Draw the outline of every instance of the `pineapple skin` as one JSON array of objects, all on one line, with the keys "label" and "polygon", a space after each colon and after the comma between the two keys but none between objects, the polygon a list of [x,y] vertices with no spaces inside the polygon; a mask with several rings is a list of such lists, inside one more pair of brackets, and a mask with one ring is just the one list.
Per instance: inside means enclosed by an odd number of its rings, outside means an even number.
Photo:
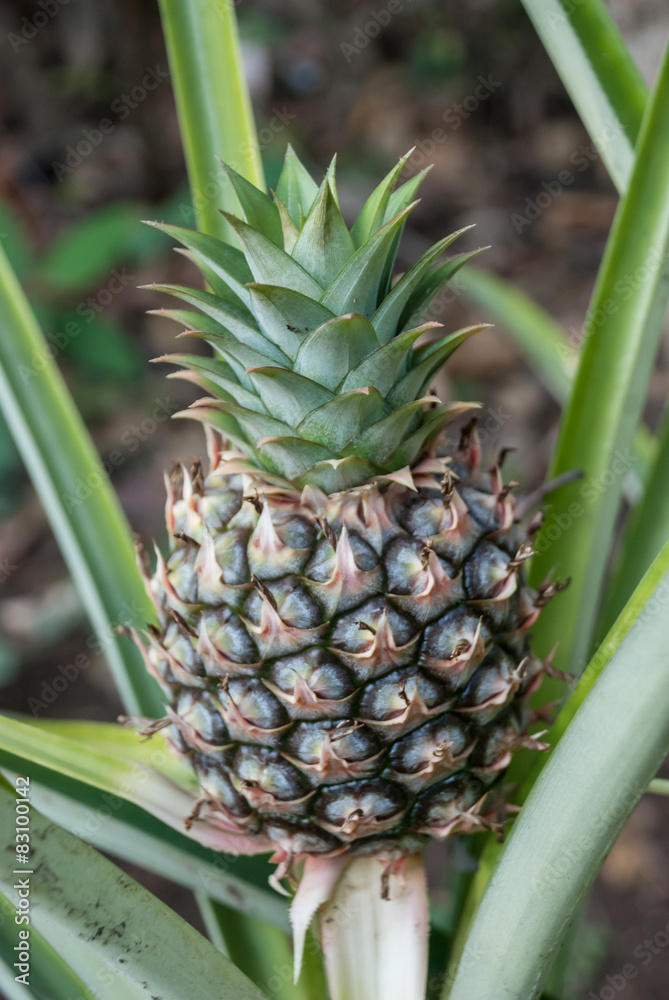
[{"label": "pineapple skin", "polygon": [[240,834],[261,836],[286,855],[416,851],[426,840],[495,827],[503,816],[502,777],[516,748],[546,749],[527,729],[534,719],[527,702],[550,667],[531,652],[526,634],[556,587],[529,588],[524,581],[523,562],[531,552],[531,535],[514,520],[514,500],[497,467],[482,475],[475,431],[468,427],[452,457],[429,457],[413,470],[413,486],[383,480],[328,496],[314,485],[295,492],[226,470],[234,465],[210,431],[210,472],[204,479],[199,463],[190,472],[181,465],[167,479],[167,522],[171,552],[146,579],[161,621],[139,645],[167,700],[168,742],[196,773],[202,795],[191,821],[202,812]]}]

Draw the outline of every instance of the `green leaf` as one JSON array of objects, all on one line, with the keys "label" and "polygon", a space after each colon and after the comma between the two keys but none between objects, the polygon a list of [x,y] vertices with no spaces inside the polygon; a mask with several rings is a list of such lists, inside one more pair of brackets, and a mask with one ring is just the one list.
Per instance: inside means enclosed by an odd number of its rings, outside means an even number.
[{"label": "green leaf", "polygon": [[142,625],[153,617],[153,610],[138,572],[130,530],[81,419],[76,410],[23,293],[0,248],[0,401],[8,424],[35,485],[96,634],[93,639],[106,656],[127,711],[151,715],[162,713],[156,681],[149,677],[127,639],[114,631],[122,622]]},{"label": "green leaf", "polygon": [[[207,1000],[224,990],[240,1000],[262,1000],[262,993],[190,925],[95,850],[32,811],[31,820],[30,924],[57,954],[66,955],[69,967],[96,993],[103,981],[107,1000],[145,1000],[158,994],[164,1000],[182,1000],[186,995],[194,1000]],[[15,850],[13,795],[2,787],[0,791],[0,844],[6,861]],[[5,862],[0,875],[0,889],[5,897],[16,898],[10,864]]]},{"label": "green leaf", "polygon": [[321,303],[337,315],[354,312],[370,317],[375,311],[377,306],[380,281],[383,265],[390,250],[396,233],[414,205],[410,205],[407,209],[376,231],[351,258],[322,296]]},{"label": "green leaf", "polygon": [[648,99],[648,90],[616,27],[602,0],[581,0],[577,5],[571,0],[521,0],[581,118],[605,164],[614,183],[621,194],[625,192],[632,172],[635,145]]},{"label": "green leaf", "polygon": [[383,223],[388,221],[400,212],[415,200],[415,196],[427,175],[432,169],[434,165],[429,165],[410,178],[405,182],[390,195]]},{"label": "green leaf", "polygon": [[[177,297],[188,303],[198,307],[243,345],[283,365],[289,365],[289,360],[278,347],[262,335],[255,325],[255,320],[251,313],[241,307],[236,308],[208,292],[182,286],[165,284],[148,286],[152,291],[161,292]],[[210,337],[215,335],[210,333]]]},{"label": "green leaf", "polygon": [[243,973],[257,982],[271,984],[272,1000],[314,1000],[328,995],[324,975],[322,957],[317,947],[311,949],[297,984],[293,984],[291,975],[293,960],[289,937],[278,928],[258,919],[243,915],[229,907],[214,903],[205,907],[204,913],[207,930],[213,941],[212,932],[222,936],[226,954]]},{"label": "green leaf", "polygon": [[[635,458],[631,450],[635,429],[638,424],[660,336],[669,287],[662,273],[669,244],[669,190],[665,168],[669,155],[669,59],[666,55],[639,139],[637,157],[629,189],[617,211],[588,312],[577,375],[563,418],[550,476],[583,469],[585,480],[568,484],[551,493],[551,506],[533,558],[532,579],[540,582],[554,566],[562,576],[572,576],[572,585],[556,603],[545,609],[535,631],[541,649],[547,652],[559,638],[558,659],[578,674],[587,661],[598,602],[625,474],[634,466]],[[571,622],[566,636],[563,622]]]},{"label": "green leaf", "polygon": [[[213,420],[215,414],[221,414],[225,418],[222,423],[216,423],[222,431],[228,424],[227,418],[232,417],[236,423],[244,429],[252,443],[256,444],[263,438],[274,436],[283,436],[292,434],[293,428],[285,422],[253,409],[247,409],[233,403],[213,403],[209,405],[196,402],[188,411],[182,411],[181,416],[194,414],[196,419],[206,419],[208,423]],[[197,416],[198,411],[204,411],[202,418]]]},{"label": "green leaf", "polygon": [[219,239],[186,228],[155,222],[145,223],[169,235],[191,251],[195,257],[219,276],[244,303],[248,303],[248,292],[245,285],[254,279],[243,252]]},{"label": "green leaf", "polygon": [[222,412],[232,415],[243,428],[256,445],[262,438],[283,436],[292,434],[293,426],[284,421],[270,416],[264,412],[260,412],[254,409],[248,409],[232,404],[226,404],[219,406]]},{"label": "green leaf", "polygon": [[[521,291],[491,273],[477,268],[464,267],[453,283],[455,290],[462,290],[467,298],[483,308],[488,316],[505,329],[522,351],[524,357],[544,384],[560,403],[568,398],[573,376],[577,363],[577,350],[568,341],[561,326],[546,312]],[[635,435],[635,451],[641,467],[634,470],[642,483],[646,480],[648,467],[654,456],[655,443],[645,427],[640,424]]]},{"label": "green leaf", "polygon": [[258,452],[262,461],[270,471],[289,480],[294,480],[316,463],[333,457],[329,450],[317,444],[294,437],[278,437],[259,445]]},{"label": "green leaf", "polygon": [[[272,367],[254,367],[247,371],[269,413],[281,413],[291,427],[297,427],[307,414],[332,398],[332,393],[314,381],[287,369]],[[272,432],[268,431],[265,436],[271,436]]]},{"label": "green leaf", "polygon": [[315,329],[303,340],[296,358],[294,370],[334,391],[348,373],[365,357],[377,349],[379,345],[375,331],[369,320],[356,313],[333,318],[323,323]]},{"label": "green leaf", "polygon": [[355,247],[331,189],[329,181],[326,176],[291,252],[291,257],[304,267],[319,283],[323,288],[328,287],[355,252]]},{"label": "green leaf", "polygon": [[285,354],[294,359],[305,336],[322,323],[332,318],[333,314],[319,303],[308,297],[284,287],[251,283],[249,287],[252,307],[264,335],[278,345]]},{"label": "green leaf", "polygon": [[225,303],[230,303],[233,309],[240,306],[240,297],[230,286],[229,281],[222,278],[211,268],[207,265],[192,251],[184,247],[175,247],[174,251],[192,263],[200,272],[206,283],[205,287]]},{"label": "green leaf", "polygon": [[568,396],[577,359],[577,350],[567,339],[561,326],[521,291],[489,272],[471,267],[464,267],[453,284],[458,290],[462,290],[471,301],[483,308],[490,317],[508,331],[537,375],[558,401],[563,402]]},{"label": "green leaf", "polygon": [[457,231],[440,241],[432,247],[399,279],[371,318],[371,322],[377,334],[380,344],[386,343],[396,332],[400,317],[409,298],[430,267],[447,247],[472,227],[470,226]]},{"label": "green leaf", "polygon": [[148,312],[152,315],[157,315],[173,320],[190,331],[210,333],[217,335],[225,335],[226,330],[222,325],[203,313],[189,310],[173,309],[155,309]]},{"label": "green leaf", "polygon": [[[133,739],[139,743],[138,735],[120,728],[119,734],[105,744],[105,733],[101,731],[101,736],[89,726],[85,755],[80,744],[73,739],[60,735],[63,731],[71,733],[77,730],[53,728],[49,731],[42,723],[33,725],[3,715],[0,730],[0,751],[19,756],[23,761],[37,764],[132,802],[171,824],[182,806],[188,808],[192,801],[193,783],[184,766],[176,767],[168,760],[169,752],[165,744],[159,741],[154,747],[150,767],[147,763],[148,756],[144,748],[133,753],[130,745]],[[177,785],[156,769],[158,763],[167,768],[170,775],[182,775]],[[118,752],[119,745],[125,745],[127,749],[121,756]],[[184,787],[191,787],[190,797],[183,792]]]},{"label": "green leaf", "polygon": [[399,322],[399,329],[406,329],[421,321],[433,301],[446,285],[463,266],[487,248],[483,247],[475,250],[457,255],[442,265],[431,270],[421,278],[408,300]]},{"label": "green leaf", "polygon": [[[205,340],[209,343],[226,358],[242,367],[244,373],[247,368],[255,366],[272,365],[276,363],[276,359],[268,356],[230,336],[211,333],[201,333],[197,331],[186,331],[181,334],[179,339],[194,337]],[[241,380],[241,372],[236,367],[235,372]]]},{"label": "green leaf", "polygon": [[431,381],[447,360],[471,335],[487,328],[489,324],[479,324],[451,333],[429,345],[429,353],[411,367],[410,371],[399,380],[393,387],[388,396],[388,403],[394,407],[400,407],[422,395],[427,389]]},{"label": "green leaf", "polygon": [[225,171],[232,185],[239,200],[245,220],[249,225],[258,230],[282,250],[284,246],[282,225],[278,209],[265,192],[238,173],[226,163],[221,162],[221,166]]},{"label": "green leaf", "polygon": [[11,265],[18,276],[22,279],[27,276],[33,262],[33,252],[22,220],[9,204],[0,204],[0,239]]},{"label": "green leaf", "polygon": [[19,935],[21,928],[15,923],[16,911],[16,901],[12,901],[0,892],[0,961],[7,969],[7,982],[3,981],[4,969],[0,968],[0,989],[4,988],[7,1000],[23,1000],[30,996],[46,1000],[71,1000],[74,996],[82,1000],[97,1000],[97,996],[72,969],[65,960],[33,926],[29,930],[29,990],[15,979],[24,971],[15,966],[19,958],[16,949],[21,943]]},{"label": "green leaf", "polygon": [[80,222],[71,227],[64,235],[52,242],[40,263],[41,278],[60,292],[84,291],[103,279],[108,279],[113,268],[124,259],[126,248],[138,221],[138,213],[135,207],[116,203],[88,215]]},{"label": "green leaf", "polygon": [[[559,718],[548,742],[559,741],[535,783],[513,829],[474,920],[455,975],[446,978],[454,984],[442,994],[450,1000],[512,1000],[537,997],[569,922],[629,815],[669,750],[669,718],[666,711],[667,668],[666,649],[669,642],[669,620],[664,610],[669,579],[669,547],[665,546],[585,673],[578,689]],[[486,962],[470,960],[485,948]]]},{"label": "green leaf", "polygon": [[[252,458],[254,454],[250,439],[244,433],[235,417],[229,412],[224,411],[221,406],[204,405],[199,402],[186,409],[177,413],[175,417],[195,420],[201,423],[215,428],[226,438],[247,455]],[[249,409],[248,413],[253,413]]]},{"label": "green leaf", "polygon": [[[415,196],[425,177],[432,167],[428,167],[408,180],[398,189],[391,194],[383,221],[387,222],[404,209],[415,200]],[[398,230],[386,260],[381,278],[380,286],[381,294],[385,297],[391,289],[397,253],[404,229],[405,223]]]},{"label": "green leaf", "polygon": [[465,413],[469,410],[477,408],[481,404],[473,403],[460,403],[456,402],[437,407],[428,413],[422,425],[408,437],[400,445],[391,455],[386,464],[388,468],[397,469],[413,465],[427,445],[436,439],[449,422]]},{"label": "green leaf", "polygon": [[669,505],[666,500],[669,493],[669,409],[666,409],[660,431],[656,458],[652,466],[644,494],[638,506],[632,513],[624,535],[622,550],[613,574],[609,578],[606,598],[601,616],[600,635],[608,630],[658,552],[669,539]]},{"label": "green leaf", "polygon": [[398,441],[402,441],[417,416],[424,408],[427,403],[434,401],[431,397],[414,401],[393,411],[374,423],[361,433],[346,447],[346,452],[380,465],[384,465],[392,453],[396,450]]},{"label": "green leaf", "polygon": [[252,272],[254,281],[258,283],[282,285],[312,298],[319,299],[323,293],[323,289],[307,271],[303,268],[290,256],[257,231],[232,215],[226,215],[233,227],[245,252],[247,260]]},{"label": "green leaf", "polygon": [[[285,902],[266,885],[271,868],[264,858],[223,855],[186,836],[183,830],[168,825],[127,799],[133,789],[141,792],[142,785],[157,771],[161,787],[164,777],[197,795],[195,777],[168,748],[161,733],[144,743],[140,742],[136,733],[117,725],[89,722],[33,719],[24,720],[39,733],[45,732],[47,750],[40,758],[28,751],[31,786],[31,804],[55,822],[99,848],[197,891],[206,888],[215,899],[286,929],[288,922]],[[90,751],[114,759],[106,777],[115,775],[113,762],[120,760],[132,766],[135,777],[130,787],[122,773],[109,786],[86,773],[76,778],[60,772],[62,750],[49,759],[48,742],[51,733],[76,745],[80,757]],[[0,749],[0,767],[15,773],[25,773],[26,759],[21,742],[14,742],[15,753]]]},{"label": "green leaf", "polygon": [[[177,784],[196,793],[197,783],[189,768],[185,767],[183,761],[168,749],[163,734],[158,733],[149,740],[142,740],[134,730],[119,724],[77,719],[57,719],[26,716],[16,716],[14,720],[22,725],[28,725],[38,732],[52,735],[77,744],[80,753],[84,751],[100,752],[114,759],[146,767],[157,767],[161,774]],[[57,751],[54,761],[60,758]],[[16,730],[19,735],[24,731]]]},{"label": "green leaf", "polygon": [[366,357],[349,372],[341,386],[341,392],[373,385],[385,398],[401,373],[413,346],[420,336],[428,330],[440,327],[435,323],[427,323],[421,327],[402,333]]},{"label": "green leaf", "polygon": [[281,221],[283,236],[283,247],[286,252],[290,254],[299,235],[299,230],[292,220],[286,207],[275,192],[274,199]]},{"label": "green leaf", "polygon": [[298,477],[297,484],[301,487],[310,484],[317,486],[327,494],[343,491],[361,485],[380,473],[379,468],[355,456],[328,461],[318,461],[302,475]]},{"label": "green leaf", "polygon": [[351,230],[351,236],[355,247],[359,248],[365,244],[373,234],[384,224],[386,212],[391,194],[407,160],[413,151],[413,149],[399,159],[398,163],[391,169],[368,198]]},{"label": "green leaf", "polygon": [[[188,371],[201,372],[220,390],[227,394],[239,405],[263,413],[264,409],[262,402],[256,395],[239,385],[237,381],[222,373],[227,367],[225,363],[218,359],[213,359],[195,355],[171,354],[152,359],[154,363],[167,363],[182,366]],[[173,373],[173,376],[180,373]]]},{"label": "green leaf", "polygon": [[[388,410],[379,392],[373,388],[359,389],[336,396],[316,409],[312,410],[297,428],[301,436],[325,446],[335,453],[341,453],[345,445],[363,429],[379,419]],[[353,447],[349,451],[364,458],[369,457]]]},{"label": "green leaf", "polygon": [[306,217],[318,192],[318,186],[304,167],[289,143],[288,143],[283,166],[277,187],[277,195],[285,206],[295,226],[299,229],[303,217]]},{"label": "green leaf", "polygon": [[234,235],[218,209],[237,211],[237,201],[231,183],[221,183],[223,176],[215,165],[218,156],[259,189],[264,189],[264,179],[249,93],[244,73],[234,4],[201,3],[197,0],[160,0],[159,4],[192,196],[199,228],[210,235],[234,241]]}]

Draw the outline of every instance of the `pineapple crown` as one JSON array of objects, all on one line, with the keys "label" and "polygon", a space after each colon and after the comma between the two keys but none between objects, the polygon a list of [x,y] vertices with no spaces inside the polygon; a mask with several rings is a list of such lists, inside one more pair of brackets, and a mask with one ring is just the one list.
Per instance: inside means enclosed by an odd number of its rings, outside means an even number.
[{"label": "pineapple crown", "polygon": [[172,376],[190,379],[209,394],[178,415],[196,419],[218,430],[241,454],[229,467],[282,488],[299,489],[311,483],[329,494],[358,486],[376,477],[401,478],[436,441],[447,423],[467,407],[457,403],[445,404],[427,394],[432,379],[453,351],[481,326],[470,327],[417,346],[421,335],[442,325],[422,320],[431,302],[460,267],[479,251],[463,253],[439,265],[438,258],[467,229],[461,229],[439,241],[393,284],[394,262],[406,218],[418,202],[413,199],[427,171],[423,171],[395,188],[410,153],[399,161],[372,193],[349,231],[338,205],[334,158],[319,188],[289,145],[275,194],[270,198],[224,163],[245,219],[224,213],[237,236],[241,249],[191,229],[152,223],[184,245],[186,254],[202,269],[209,291],[167,284],[149,287],[175,296],[199,310],[156,310],[187,327],[182,336],[204,338],[213,348],[213,357],[177,354],[157,358],[183,367]]}]

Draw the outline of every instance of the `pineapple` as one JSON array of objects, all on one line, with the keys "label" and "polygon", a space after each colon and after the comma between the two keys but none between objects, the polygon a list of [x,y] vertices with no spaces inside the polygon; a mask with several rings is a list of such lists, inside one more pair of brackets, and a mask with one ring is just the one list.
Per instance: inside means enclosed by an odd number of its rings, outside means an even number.
[{"label": "pineapple", "polygon": [[497,825],[500,818],[500,781],[516,747],[543,747],[529,732],[528,698],[551,667],[531,653],[526,634],[556,587],[529,588],[522,574],[538,519],[525,531],[515,519],[511,486],[503,483],[498,463],[482,473],[474,419],[465,424],[453,449],[444,449],[443,430],[472,406],[442,403],[429,393],[430,383],[450,354],[479,327],[420,342],[437,324],[422,319],[432,300],[471,253],[438,265],[438,258],[461,233],[443,238],[393,283],[396,248],[424,172],[395,189],[406,157],[378,185],[349,232],[338,206],[333,163],[319,188],[289,147],[273,200],[226,167],[245,219],[227,216],[242,249],[189,230],[160,224],[201,268],[210,290],[152,285],[179,298],[190,308],[160,311],[212,346],[212,358],[180,354],[164,357],[207,394],[182,414],[206,425],[210,469],[178,467],[167,479],[168,552],[147,581],[161,621],[142,644],[146,661],[165,694],[170,742],[197,774],[202,795],[190,824],[201,810],[280,859],[384,852],[402,856],[417,851],[427,840]]}]

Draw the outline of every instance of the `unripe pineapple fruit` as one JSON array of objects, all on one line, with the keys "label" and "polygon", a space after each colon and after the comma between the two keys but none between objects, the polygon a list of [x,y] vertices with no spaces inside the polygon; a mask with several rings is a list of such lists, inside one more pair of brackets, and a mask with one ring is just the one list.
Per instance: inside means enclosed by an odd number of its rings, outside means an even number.
[{"label": "unripe pineapple fruit", "polygon": [[436,263],[459,232],[439,242],[398,280],[391,280],[397,245],[422,174],[395,188],[404,160],[376,188],[349,232],[338,207],[333,166],[318,188],[290,148],[272,200],[228,168],[245,220],[228,216],[242,249],[192,231],[161,225],[202,269],[209,291],[155,285],[199,310],[162,310],[212,346],[213,357],[177,355],[167,357],[208,394],[183,414],[208,426],[209,472],[179,467],[168,479],[167,523],[170,545],[149,583],[161,626],[150,630],[145,660],[165,693],[170,742],[195,771],[201,788],[200,809],[230,830],[276,848],[278,858],[343,852],[414,851],[427,839],[492,826],[500,815],[500,782],[515,747],[542,745],[528,733],[528,699],[549,667],[531,653],[527,632],[555,588],[530,589],[523,580],[523,563],[531,553],[531,533],[514,520],[514,499],[497,466],[483,474],[473,420],[464,427],[454,448],[444,447],[445,425],[471,407],[441,403],[428,392],[433,378],[453,350],[478,327],[421,342],[421,335],[439,325],[422,321],[433,298],[471,254]]}]

